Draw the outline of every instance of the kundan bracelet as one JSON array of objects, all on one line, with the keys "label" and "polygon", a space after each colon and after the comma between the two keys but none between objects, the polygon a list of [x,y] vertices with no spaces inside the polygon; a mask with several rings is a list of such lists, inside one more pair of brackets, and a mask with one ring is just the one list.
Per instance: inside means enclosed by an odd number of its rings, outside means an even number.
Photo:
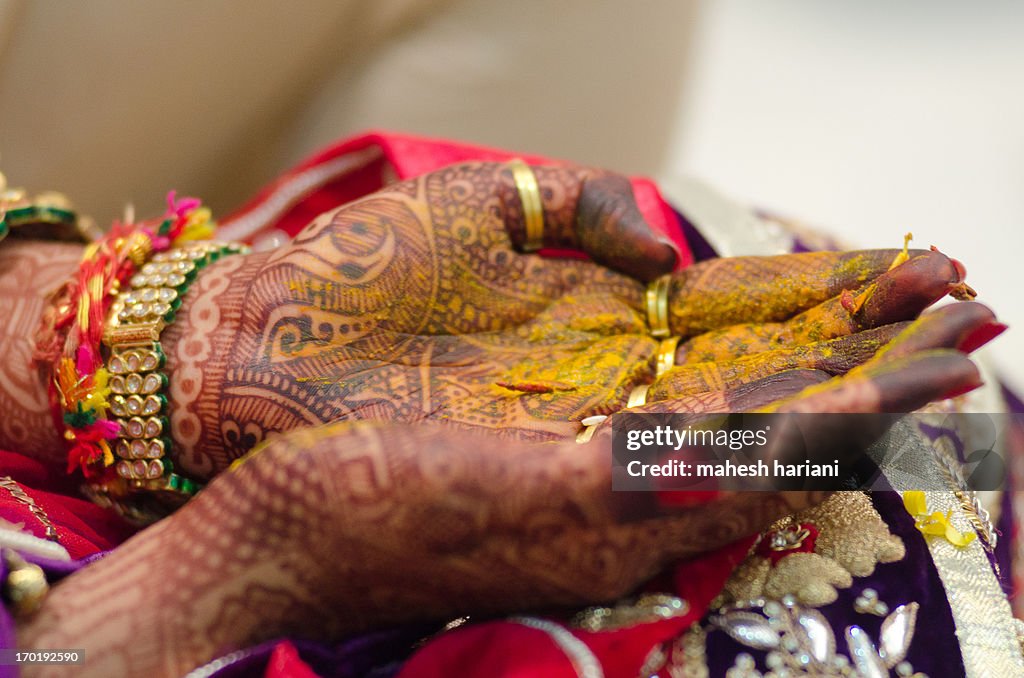
[{"label": "kundan bracelet", "polygon": [[[119,428],[114,446],[116,481],[91,483],[90,493],[94,500],[117,502],[126,488],[130,494],[142,491],[158,494],[160,500],[172,506],[183,503],[201,487],[194,481],[176,473],[169,455],[171,449],[166,395],[167,377],[160,370],[166,362],[160,342],[161,331],[173,320],[185,292],[200,270],[222,256],[247,251],[245,247],[236,243],[201,241],[154,255],[130,281],[130,289],[119,294],[111,309],[102,342],[109,352],[107,363],[109,395],[109,410]],[[128,514],[129,508],[138,513],[137,503],[115,507],[137,520],[144,520],[149,516]]]},{"label": "kundan bracelet", "polygon": [[[243,245],[202,242],[212,236],[215,226],[209,211],[193,198],[177,200],[171,192],[167,212],[160,220],[131,224],[115,224],[103,238],[87,246],[74,278],[53,294],[38,337],[35,360],[50,372],[50,398],[57,425],[68,442],[68,473],[80,470],[88,483],[84,489],[97,503],[114,508],[135,522],[149,522],[169,512],[199,488],[196,483],[174,473],[168,454],[169,447],[165,377],[158,371],[163,365],[159,334],[181,304],[181,296],[200,268],[226,254],[246,251]],[[107,346],[106,365],[102,347]]]}]

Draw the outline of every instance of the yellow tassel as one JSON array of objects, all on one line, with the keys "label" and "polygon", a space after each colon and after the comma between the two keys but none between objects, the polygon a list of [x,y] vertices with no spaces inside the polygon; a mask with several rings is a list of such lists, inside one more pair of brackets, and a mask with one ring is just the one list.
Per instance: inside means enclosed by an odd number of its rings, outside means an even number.
[{"label": "yellow tassel", "polygon": [[74,363],[69,357],[62,357],[55,376],[55,379],[62,406],[66,410],[70,410],[70,399],[71,391],[76,387],[77,377]]},{"label": "yellow tassel", "polygon": [[172,246],[177,246],[184,242],[209,239],[213,237],[216,227],[216,223],[212,221],[212,213],[207,207],[201,207],[191,212],[188,217],[186,223],[181,232],[172,242]]},{"label": "yellow tassel", "polygon": [[108,467],[114,465],[114,458],[111,450],[106,440],[100,439],[97,443],[103,454],[103,463],[104,467]]},{"label": "yellow tassel", "polygon": [[98,252],[100,246],[98,242],[93,242],[88,245],[83,252],[82,256],[81,261],[84,262],[88,261],[94,258]]},{"label": "yellow tassel", "polygon": [[108,397],[110,393],[110,388],[108,387],[109,373],[106,369],[101,367],[96,372],[93,376],[93,387],[91,393],[83,400],[83,407],[87,409],[94,409],[98,415],[102,415],[105,410],[109,407]]},{"label": "yellow tassel", "polygon": [[87,331],[89,324],[88,322],[90,306],[90,296],[87,294],[82,294],[79,299],[78,311],[76,319],[82,332]]}]

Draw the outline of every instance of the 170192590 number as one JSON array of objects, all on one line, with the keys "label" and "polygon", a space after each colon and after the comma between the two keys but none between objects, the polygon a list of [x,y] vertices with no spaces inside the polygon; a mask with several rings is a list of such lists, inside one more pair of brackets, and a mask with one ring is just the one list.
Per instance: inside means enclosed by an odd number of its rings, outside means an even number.
[{"label": "170192590 number", "polygon": [[80,649],[32,650],[0,649],[0,666],[31,664],[81,664],[84,660],[84,651]]}]

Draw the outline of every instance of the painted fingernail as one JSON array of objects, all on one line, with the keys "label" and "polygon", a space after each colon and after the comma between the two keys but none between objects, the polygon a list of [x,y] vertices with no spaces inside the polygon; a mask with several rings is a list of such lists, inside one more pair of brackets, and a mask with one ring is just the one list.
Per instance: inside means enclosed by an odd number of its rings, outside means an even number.
[{"label": "painted fingernail", "polygon": [[659,489],[656,496],[661,507],[666,508],[686,508],[703,505],[722,497],[726,493],[716,490],[690,491],[681,490]]},{"label": "painted fingernail", "polygon": [[958,283],[965,280],[967,273],[966,268],[960,261],[956,259],[950,258],[952,264],[958,277],[954,280],[950,281],[954,283]]},{"label": "painted fingernail", "polygon": [[987,322],[970,332],[958,345],[957,349],[966,353],[971,353],[992,340],[1008,329],[1008,325],[997,321]]},{"label": "painted fingernail", "polygon": [[960,261],[946,255],[937,247],[932,245],[929,251],[939,254],[948,260],[951,264],[953,268],[953,276],[949,281],[950,284],[954,284],[959,283],[965,279],[967,273],[966,268]]},{"label": "painted fingernail", "polygon": [[984,385],[984,381],[979,379],[976,381],[968,382],[944,394],[940,399],[952,399],[975,390]]}]

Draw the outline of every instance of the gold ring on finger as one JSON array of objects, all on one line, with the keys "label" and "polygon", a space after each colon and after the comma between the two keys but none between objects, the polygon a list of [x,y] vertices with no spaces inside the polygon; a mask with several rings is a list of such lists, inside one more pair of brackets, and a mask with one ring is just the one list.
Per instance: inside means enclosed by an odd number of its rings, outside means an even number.
[{"label": "gold ring on finger", "polygon": [[538,183],[534,171],[522,160],[517,158],[510,161],[508,165],[512,173],[513,180],[521,201],[525,226],[525,239],[521,249],[527,252],[533,252],[539,250],[543,246],[544,223],[543,205]]},{"label": "gold ring on finger", "polygon": [[666,274],[653,281],[648,285],[645,295],[648,324],[651,336],[658,338],[667,338],[670,334],[668,312],[668,299],[671,274]]},{"label": "gold ring on finger", "polygon": [[660,340],[656,357],[656,378],[660,377],[675,366],[676,353],[681,336],[675,336]]},{"label": "gold ring on finger", "polygon": [[627,408],[637,407],[646,404],[647,394],[651,384],[643,384],[635,387],[628,396]]}]

